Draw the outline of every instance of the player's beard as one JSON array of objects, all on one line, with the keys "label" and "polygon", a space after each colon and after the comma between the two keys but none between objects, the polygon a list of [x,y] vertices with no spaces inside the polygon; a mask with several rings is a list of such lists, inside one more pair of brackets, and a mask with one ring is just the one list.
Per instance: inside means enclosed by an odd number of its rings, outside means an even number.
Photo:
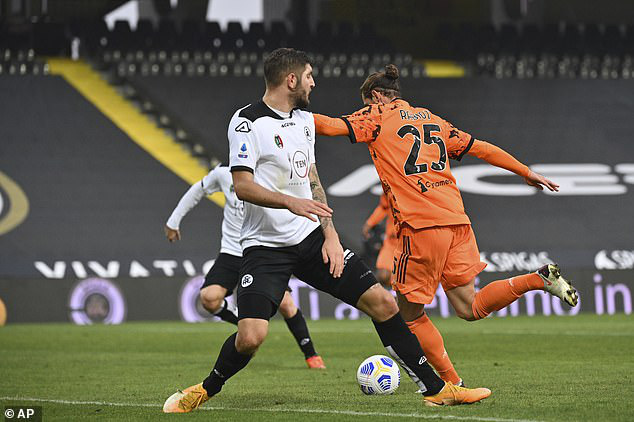
[{"label": "player's beard", "polygon": [[291,98],[294,104],[293,108],[306,109],[309,105],[309,91],[303,88],[299,88],[291,94]]}]

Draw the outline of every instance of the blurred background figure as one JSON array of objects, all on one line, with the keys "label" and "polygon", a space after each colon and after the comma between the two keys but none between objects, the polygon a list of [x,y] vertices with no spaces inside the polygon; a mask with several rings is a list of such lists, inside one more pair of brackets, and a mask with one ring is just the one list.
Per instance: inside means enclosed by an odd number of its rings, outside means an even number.
[{"label": "blurred background figure", "polygon": [[394,264],[394,251],[397,239],[395,226],[391,214],[390,207],[385,194],[382,194],[380,198],[379,203],[362,227],[362,234],[366,240],[371,238],[371,230],[385,220],[385,229],[381,236],[383,241],[375,264],[377,280],[387,289],[391,289],[390,280]]}]

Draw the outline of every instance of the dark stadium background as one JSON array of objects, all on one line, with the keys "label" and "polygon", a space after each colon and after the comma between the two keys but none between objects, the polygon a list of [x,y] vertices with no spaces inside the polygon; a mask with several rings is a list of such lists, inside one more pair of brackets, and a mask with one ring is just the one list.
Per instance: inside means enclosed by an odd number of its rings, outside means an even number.
[{"label": "dark stadium background", "polygon": [[[0,0],[0,298],[7,307],[7,322],[47,321],[118,322],[126,320],[205,319],[187,282],[201,273],[218,252],[222,211],[213,201],[204,201],[183,221],[183,241],[169,245],[161,232],[165,221],[189,183],[145,151],[67,78],[56,73],[51,57],[85,64],[205,169],[227,160],[226,126],[234,110],[262,97],[262,57],[280,45],[308,50],[314,59],[316,85],[309,110],[334,115],[353,111],[360,107],[358,88],[367,75],[392,62],[401,68],[403,97],[418,105],[425,106],[467,132],[499,145],[564,186],[558,195],[539,194],[522,185],[520,178],[492,173],[474,158],[453,164],[487,267],[479,283],[532,270],[547,260],[557,260],[581,292],[581,305],[570,311],[541,293],[528,297],[506,312],[512,314],[631,313],[634,272],[634,2],[612,0],[603,2],[550,0],[307,1],[263,1],[261,21],[221,23],[205,19],[209,1],[139,0],[137,21],[117,20],[110,29],[103,16],[129,3],[115,0]],[[371,242],[363,242],[359,230],[378,200],[374,178],[353,173],[371,163],[365,148],[342,139],[318,138],[317,159],[342,240],[373,263],[380,231]],[[311,291],[294,281],[296,296],[306,315],[316,318],[357,316],[344,306],[320,294],[318,307],[309,298]],[[441,292],[430,313],[449,315],[446,299]]]}]

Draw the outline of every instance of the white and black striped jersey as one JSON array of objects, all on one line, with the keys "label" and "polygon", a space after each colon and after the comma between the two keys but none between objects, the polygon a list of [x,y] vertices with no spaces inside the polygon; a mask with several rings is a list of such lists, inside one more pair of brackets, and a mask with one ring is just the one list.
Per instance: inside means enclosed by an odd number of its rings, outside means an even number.
[{"label": "white and black striped jersey", "polygon": [[244,213],[244,203],[236,195],[234,190],[232,176],[227,166],[219,166],[212,170],[200,181],[194,184],[183,196],[167,221],[167,226],[175,230],[179,230],[180,222],[184,217],[193,207],[197,205],[204,195],[209,195],[217,192],[222,191],[226,199],[223,215],[221,247],[220,252],[236,256],[242,256],[242,249],[240,245],[240,236]]},{"label": "white and black striped jersey", "polygon": [[[275,111],[266,105],[262,100],[235,111],[228,128],[228,135],[230,146],[230,171],[251,171],[254,175],[254,181],[269,190],[301,198],[312,199],[308,174],[311,164],[315,164],[314,143],[315,139],[314,119],[312,113],[296,109],[288,113]],[[320,224],[304,217],[298,216],[285,209],[267,208],[245,202],[245,215],[241,235],[242,249],[254,246],[282,247],[296,245],[306,238]]]}]

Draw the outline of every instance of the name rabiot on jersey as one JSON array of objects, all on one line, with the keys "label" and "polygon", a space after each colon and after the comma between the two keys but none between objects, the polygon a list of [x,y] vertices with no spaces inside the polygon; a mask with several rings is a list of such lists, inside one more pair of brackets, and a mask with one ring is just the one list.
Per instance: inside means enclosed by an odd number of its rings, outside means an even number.
[{"label": "name rabiot on jersey", "polygon": [[[300,198],[313,199],[308,176],[311,164],[315,164],[314,143],[314,119],[312,113],[296,109],[289,113],[277,112],[268,107],[264,102],[260,101],[235,111],[228,128],[228,135],[230,146],[230,167],[232,171],[249,171],[253,173],[255,182],[267,189]],[[280,247],[296,245],[309,235],[320,224],[303,217],[298,216],[285,209],[266,208],[246,202],[244,219],[241,235],[242,249],[258,245],[272,247]]]}]

